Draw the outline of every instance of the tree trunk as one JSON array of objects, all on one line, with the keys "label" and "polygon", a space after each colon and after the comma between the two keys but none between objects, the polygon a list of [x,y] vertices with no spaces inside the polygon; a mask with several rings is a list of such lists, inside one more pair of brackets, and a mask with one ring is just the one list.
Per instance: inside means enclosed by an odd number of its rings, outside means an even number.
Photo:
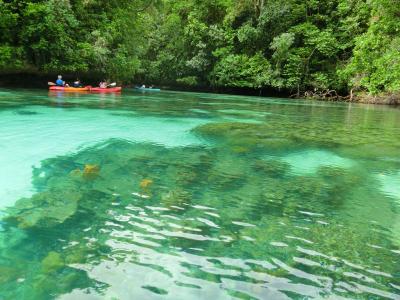
[{"label": "tree trunk", "polygon": [[255,8],[255,12],[257,19],[261,14],[262,10],[265,4],[265,0],[253,0],[254,10]]}]

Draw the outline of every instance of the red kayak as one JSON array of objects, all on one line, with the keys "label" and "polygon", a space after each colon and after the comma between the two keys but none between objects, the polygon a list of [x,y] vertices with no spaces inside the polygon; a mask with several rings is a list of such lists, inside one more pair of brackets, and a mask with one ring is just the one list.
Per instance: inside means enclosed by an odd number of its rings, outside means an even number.
[{"label": "red kayak", "polygon": [[54,91],[60,91],[71,92],[75,92],[90,91],[91,90],[91,86],[87,86],[79,88],[71,87],[55,86],[51,86],[50,85],[49,90]]},{"label": "red kayak", "polygon": [[96,88],[91,88],[91,91],[94,92],[102,92],[106,93],[111,92],[121,92],[122,88],[120,87],[114,87],[106,88],[94,87]]}]

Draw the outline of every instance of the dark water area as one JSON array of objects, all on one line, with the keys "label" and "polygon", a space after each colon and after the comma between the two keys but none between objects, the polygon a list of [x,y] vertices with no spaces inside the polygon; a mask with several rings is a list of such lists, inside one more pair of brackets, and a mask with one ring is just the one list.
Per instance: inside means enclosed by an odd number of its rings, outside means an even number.
[{"label": "dark water area", "polygon": [[0,299],[400,299],[400,110],[393,107],[197,93],[124,91],[120,94],[71,94],[41,90],[0,89]]},{"label": "dark water area", "polygon": [[[287,90],[279,90],[268,88],[259,89],[241,88],[215,87],[201,85],[189,87],[167,82],[148,82],[139,78],[135,78],[132,83],[126,84],[121,84],[125,87],[129,87],[140,86],[144,84],[148,86],[152,85],[158,88],[165,90],[188,92],[193,92],[214,93],[236,95],[271,97],[290,97],[294,92]],[[13,88],[46,89],[48,81],[55,82],[59,74],[23,73],[16,73],[12,74],[0,74],[0,87],[5,88]],[[89,85],[96,86],[106,78],[100,74],[92,74],[67,74],[63,76],[63,80],[70,84],[78,78],[80,79],[83,85]],[[113,78],[108,79],[113,82]]]},{"label": "dark water area", "polygon": [[[56,82],[58,74],[56,73],[52,74],[30,73],[12,73],[10,74],[0,74],[0,87],[5,89],[9,88],[16,89],[23,89],[42,90],[48,88],[48,82]],[[105,79],[99,74],[65,74],[67,75],[60,74],[63,75],[63,80],[72,85],[73,81],[74,81],[78,78],[86,85],[90,85],[97,86],[100,81]]]}]

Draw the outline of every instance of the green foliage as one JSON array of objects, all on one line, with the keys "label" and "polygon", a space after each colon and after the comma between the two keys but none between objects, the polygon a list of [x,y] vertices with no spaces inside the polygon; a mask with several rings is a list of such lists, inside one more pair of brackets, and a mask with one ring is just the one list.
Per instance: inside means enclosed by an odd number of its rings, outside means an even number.
[{"label": "green foliage", "polygon": [[288,56],[288,52],[292,45],[293,45],[295,37],[293,33],[284,33],[274,38],[272,44],[271,42],[270,48],[275,51],[274,52],[272,56],[273,59],[276,63],[276,69],[280,68],[280,67],[283,62]]},{"label": "green foliage", "polygon": [[246,55],[234,55],[232,54],[224,58],[217,63],[212,74],[214,86],[229,86],[251,88],[261,88],[268,85],[271,75],[271,67],[269,62],[259,53],[250,57]]},{"label": "green foliage", "polygon": [[140,65],[139,54],[143,52],[145,41],[140,32],[146,24],[147,15],[140,10],[145,10],[152,6],[154,2],[119,0],[105,2],[101,1],[82,1],[60,0],[38,1],[23,0],[25,1],[0,1],[1,10],[0,15],[0,29],[2,33],[0,40],[0,69],[6,70],[11,68],[25,70],[31,66],[42,72],[57,72],[76,73],[94,71],[122,81],[131,79],[138,71]]},{"label": "green foliage", "polygon": [[23,16],[25,20],[21,36],[21,41],[26,49],[29,60],[37,67],[47,71],[57,71],[57,70],[70,72],[87,70],[88,66],[80,58],[80,50],[74,37],[77,34],[78,22],[74,15],[72,8],[68,0],[57,1],[51,0],[44,3],[28,3],[23,12]]},{"label": "green foliage", "polygon": [[[154,39],[149,48],[152,55],[144,57],[151,60],[144,64],[151,80],[170,82],[181,82],[182,78],[197,78],[197,83],[210,84],[214,86],[255,88],[270,87],[301,92],[310,89],[328,89],[347,90],[350,77],[339,76],[351,56],[355,43],[355,37],[364,33],[368,28],[370,8],[364,0],[300,1],[296,0],[286,1],[221,1],[207,2],[200,3],[196,1],[176,2],[164,2],[161,14],[153,18],[155,31],[150,34]],[[206,14],[217,6],[219,11],[210,17]]]},{"label": "green foliage", "polygon": [[107,63],[106,74],[111,78],[116,79],[122,81],[128,81],[137,71],[140,65],[140,62],[136,56],[130,56],[128,51],[124,48],[120,48],[115,52],[113,57],[109,57]]},{"label": "green foliage", "polygon": [[371,12],[370,24],[367,32],[356,38],[356,45],[354,51],[354,55],[350,63],[342,74],[350,79],[350,86],[365,88],[369,91],[375,94],[379,92],[393,92],[400,91],[400,8],[399,1],[375,0],[370,2],[373,8]]},{"label": "green foliage", "polygon": [[196,76],[189,76],[185,77],[176,79],[177,83],[187,86],[196,86],[198,84],[198,80]]},{"label": "green foliage", "polygon": [[4,2],[3,0],[0,0],[0,29],[2,33],[0,37],[0,42],[2,43],[7,42],[11,42],[13,37],[13,29],[17,24],[18,14],[14,13],[11,9],[9,4]]},{"label": "green foliage", "polygon": [[17,69],[23,67],[24,51],[22,47],[14,47],[10,46],[6,45],[0,45],[0,68],[4,70],[8,70]]},{"label": "green foliage", "polygon": [[400,6],[398,1],[382,0],[314,0],[310,1],[290,0],[265,1],[253,0],[188,0],[184,1],[156,0],[149,1],[139,0],[88,1],[78,0],[38,0],[8,1],[0,0],[0,67],[2,71],[28,69],[33,67],[42,72],[95,72],[120,81],[129,82],[137,78],[154,83],[181,84],[189,86],[208,85],[228,87],[262,88],[267,87],[292,91],[322,90],[333,89],[344,92],[354,88],[362,88],[372,93],[400,91],[400,55]]}]

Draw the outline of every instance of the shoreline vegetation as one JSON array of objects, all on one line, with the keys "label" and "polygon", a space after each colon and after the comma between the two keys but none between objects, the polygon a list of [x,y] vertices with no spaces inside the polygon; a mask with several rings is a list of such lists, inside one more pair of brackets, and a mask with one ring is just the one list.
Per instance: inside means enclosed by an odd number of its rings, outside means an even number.
[{"label": "shoreline vegetation", "polygon": [[[156,84],[157,87],[161,87],[162,90],[193,92],[197,92],[238,95],[258,96],[265,97],[281,97],[293,99],[302,99],[322,101],[342,102],[346,102],[367,104],[388,105],[395,106],[400,105],[400,92],[396,93],[382,93],[377,95],[369,94],[365,92],[350,91],[350,94],[345,96],[338,94],[335,90],[315,91],[308,91],[304,92],[299,95],[294,94],[290,94],[290,91],[281,91],[268,89],[264,88],[260,89],[250,89],[238,88],[203,86],[193,86],[189,87],[184,85],[160,85]],[[22,74],[15,73],[11,74],[0,74],[0,88],[47,88],[47,81],[57,76],[53,74],[22,73]],[[101,77],[92,78],[85,76],[80,76],[84,82],[95,86]],[[124,84],[124,88],[130,88],[136,85],[133,82]],[[67,74],[66,78],[72,80],[76,77]],[[29,80],[22,85],[19,80]],[[137,85],[143,82],[136,82]]]},{"label": "shoreline vegetation", "polygon": [[[364,92],[358,92],[350,91],[350,94],[346,96],[342,96],[338,94],[335,90],[327,90],[319,92],[306,91],[303,97],[299,98],[312,99],[322,101],[346,102],[357,103],[370,104],[387,105],[391,105],[395,106],[400,105],[400,93],[393,93],[379,94],[375,95]],[[296,94],[290,98],[298,98]]]},{"label": "shoreline vegetation", "polygon": [[115,0],[111,1],[89,0],[8,0],[0,0],[0,75],[0,85],[5,85],[1,78],[15,78],[14,86],[26,86],[27,82],[18,82],[32,76],[52,78],[58,74],[63,74],[65,78],[79,77],[89,83],[107,78],[124,85],[142,83],[191,91],[234,92],[259,95],[384,104],[400,104],[400,7],[397,0],[314,0],[310,1],[292,0],[178,0]]}]

